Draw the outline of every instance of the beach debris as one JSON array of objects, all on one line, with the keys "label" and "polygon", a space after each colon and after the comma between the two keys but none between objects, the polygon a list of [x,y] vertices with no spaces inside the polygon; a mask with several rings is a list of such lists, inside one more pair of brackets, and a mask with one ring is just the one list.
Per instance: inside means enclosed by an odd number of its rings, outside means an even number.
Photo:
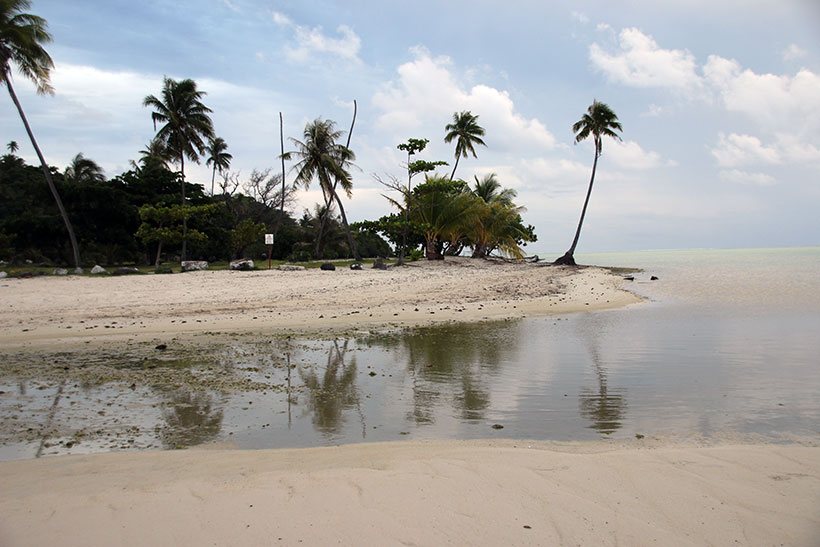
[{"label": "beach debris", "polygon": [[653,276],[650,277],[650,280],[653,281],[660,279],[658,277],[653,275]]},{"label": "beach debris", "polygon": [[623,279],[629,281],[634,281],[634,276],[628,275],[627,276],[623,276]]},{"label": "beach debris", "polygon": [[158,350],[163,351],[167,349],[167,344],[159,344],[155,346],[155,349]]},{"label": "beach debris", "polygon": [[640,440],[646,437],[645,436],[645,435],[638,433],[635,435],[636,439]]},{"label": "beach debris", "polygon": [[280,271],[304,271],[305,267],[304,266],[289,264],[281,264],[283,265],[279,265],[277,269]]},{"label": "beach debris", "polygon": [[53,275],[58,276],[64,276],[68,275],[68,270],[64,268],[55,268],[53,271]]},{"label": "beach debris", "polygon": [[208,261],[181,261],[181,268],[183,272],[207,270],[209,265]]},{"label": "beach debris", "polygon": [[378,374],[374,371],[370,371],[372,372],[369,372],[369,376],[373,377],[377,375]]},{"label": "beach debris", "polygon": [[362,270],[362,264],[360,263],[354,263],[350,265],[350,269],[353,270],[359,271]]},{"label": "beach debris", "polygon": [[90,271],[91,274],[94,275],[108,274],[108,272],[106,269],[99,265],[95,265]]},{"label": "beach debris", "polygon": [[491,426],[493,430],[494,429],[499,430],[504,428],[505,427],[501,424],[496,423]]},{"label": "beach debris", "polygon": [[335,265],[329,262],[324,262],[326,263],[321,264],[320,269],[324,271],[335,271]]},{"label": "beach debris", "polygon": [[139,274],[141,273],[139,269],[135,267],[120,267],[112,272],[112,275],[118,276]]},{"label": "beach debris", "polygon": [[229,263],[230,270],[241,271],[249,271],[255,269],[255,265],[253,260],[249,259],[241,259],[237,260],[234,260]]}]

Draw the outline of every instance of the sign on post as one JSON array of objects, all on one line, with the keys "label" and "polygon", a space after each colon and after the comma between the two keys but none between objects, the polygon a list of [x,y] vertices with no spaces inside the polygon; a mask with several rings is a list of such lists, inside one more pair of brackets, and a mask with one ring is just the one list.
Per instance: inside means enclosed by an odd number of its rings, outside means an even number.
[{"label": "sign on post", "polygon": [[274,234],[265,234],[265,243],[268,247],[268,269],[271,269],[271,259],[272,247],[274,243]]}]

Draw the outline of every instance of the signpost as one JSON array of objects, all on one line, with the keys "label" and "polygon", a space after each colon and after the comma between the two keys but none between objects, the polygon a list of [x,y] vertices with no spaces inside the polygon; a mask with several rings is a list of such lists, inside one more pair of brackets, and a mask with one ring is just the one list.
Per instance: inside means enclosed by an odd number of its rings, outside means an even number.
[{"label": "signpost", "polygon": [[265,234],[265,243],[268,247],[268,269],[271,269],[271,261],[272,247],[274,243],[274,234]]}]

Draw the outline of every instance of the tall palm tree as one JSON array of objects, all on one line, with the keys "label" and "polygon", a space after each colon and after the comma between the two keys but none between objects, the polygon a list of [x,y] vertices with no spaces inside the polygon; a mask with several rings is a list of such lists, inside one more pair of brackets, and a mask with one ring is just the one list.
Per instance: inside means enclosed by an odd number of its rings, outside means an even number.
[{"label": "tall palm tree", "polygon": [[[299,160],[293,167],[297,174],[293,183],[307,188],[315,178],[319,183],[325,198],[325,204],[328,211],[333,201],[338,205],[344,224],[348,231],[351,251],[356,259],[360,259],[350,233],[343,205],[335,189],[338,183],[348,196],[352,195],[352,180],[347,168],[355,158],[354,153],[347,147],[336,142],[342,136],[342,131],[337,130],[333,121],[318,118],[306,125],[303,134],[303,141],[291,139],[297,150],[289,154],[296,155]],[[320,233],[316,244],[318,250],[321,237]]]},{"label": "tall palm tree", "polygon": [[17,142],[13,140],[7,144],[7,148],[9,152],[9,154],[14,154],[19,150],[19,146]]},{"label": "tall palm tree", "polygon": [[64,176],[65,181],[76,184],[80,183],[105,182],[104,171],[95,161],[85,157],[82,153],[78,153],[72,160],[71,164],[65,169]]},{"label": "tall palm tree", "polygon": [[0,82],[5,84],[16,107],[40,162],[48,186],[54,198],[68,233],[72,249],[75,266],[75,271],[81,271],[79,250],[74,231],[51,175],[50,170],[40,149],[14,89],[12,82],[11,65],[16,65],[18,72],[35,84],[38,94],[53,94],[53,89],[50,84],[50,72],[54,65],[52,60],[42,45],[51,41],[51,36],[48,32],[46,19],[23,12],[31,7],[30,0],[0,0]]},{"label": "tall palm tree", "polygon": [[[163,143],[169,155],[179,161],[180,166],[182,195],[181,202],[185,206],[185,177],[184,166],[185,158],[198,163],[200,155],[205,154],[206,142],[214,137],[213,125],[209,114],[213,111],[204,105],[201,99],[207,94],[197,89],[196,83],[190,79],[178,81],[165,77],[163,81],[163,89],[159,98],[153,95],[146,96],[143,101],[143,106],[153,108],[151,115],[155,130],[158,123],[163,124],[157,132],[156,138]],[[187,218],[183,216],[182,260],[186,260],[187,240]]]},{"label": "tall palm tree", "polygon": [[206,165],[213,165],[211,195],[214,196],[214,187],[215,177],[217,170],[222,173],[229,168],[233,156],[227,152],[228,145],[222,138],[217,137],[210,140],[206,150],[207,156]]},{"label": "tall palm tree", "polygon": [[487,146],[481,138],[485,133],[484,129],[477,123],[478,115],[474,115],[468,111],[453,113],[453,123],[447,124],[445,128],[447,132],[444,139],[447,144],[456,140],[455,153],[455,162],[453,170],[450,176],[450,180],[453,180],[454,175],[461,157],[468,157],[468,152],[477,157],[474,146],[479,145]]},{"label": "tall palm tree", "polygon": [[607,104],[594,100],[580,120],[572,125],[572,130],[575,135],[575,142],[579,143],[592,135],[595,153],[591,176],[588,189],[576,233],[570,248],[565,254],[553,263],[557,265],[575,265],[574,254],[579,238],[593,186],[598,159],[601,155],[603,137],[610,137],[620,141],[621,137],[614,131],[623,131],[617,116]]}]

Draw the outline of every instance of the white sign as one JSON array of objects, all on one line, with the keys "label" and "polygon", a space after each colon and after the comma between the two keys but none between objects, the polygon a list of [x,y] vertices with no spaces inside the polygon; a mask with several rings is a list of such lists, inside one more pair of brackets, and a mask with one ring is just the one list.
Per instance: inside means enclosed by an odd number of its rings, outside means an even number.
[{"label": "white sign", "polygon": [[265,244],[268,245],[273,245],[274,243],[274,234],[265,234]]}]

